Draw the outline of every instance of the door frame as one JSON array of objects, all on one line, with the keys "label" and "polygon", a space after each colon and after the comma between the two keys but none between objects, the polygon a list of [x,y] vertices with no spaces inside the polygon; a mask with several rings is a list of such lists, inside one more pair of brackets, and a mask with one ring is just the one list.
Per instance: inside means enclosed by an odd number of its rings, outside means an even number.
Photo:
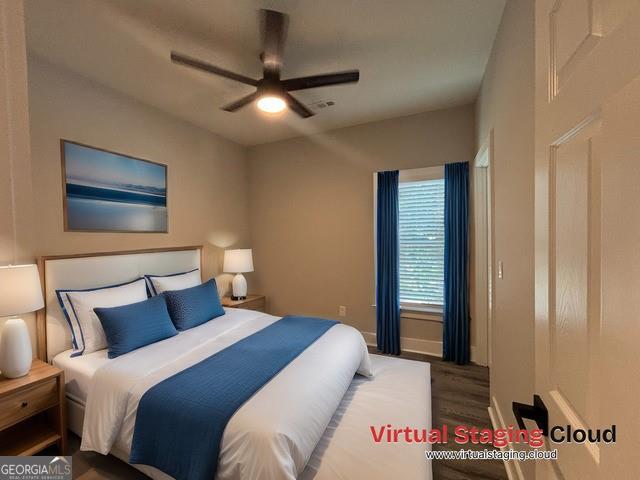
[{"label": "door frame", "polygon": [[485,341],[484,348],[479,349],[477,363],[491,367],[492,363],[492,326],[494,299],[494,287],[495,283],[493,263],[494,255],[494,206],[493,183],[494,148],[494,132],[492,128],[485,139],[481,144],[474,160],[473,179],[473,196],[474,256],[474,279],[475,285],[473,297],[475,317],[472,321],[477,322],[477,327],[485,331],[480,331],[480,337],[484,337]]}]

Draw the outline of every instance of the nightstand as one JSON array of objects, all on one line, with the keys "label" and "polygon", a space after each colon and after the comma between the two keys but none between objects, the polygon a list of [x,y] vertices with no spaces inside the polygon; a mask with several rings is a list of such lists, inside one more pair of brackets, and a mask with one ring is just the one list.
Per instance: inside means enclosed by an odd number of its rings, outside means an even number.
[{"label": "nightstand", "polygon": [[0,375],[0,456],[33,455],[57,443],[61,455],[66,454],[67,439],[65,413],[65,388],[63,371],[40,360],[34,360],[28,374],[20,378],[10,379]]},{"label": "nightstand", "polygon": [[242,300],[233,300],[227,296],[222,298],[221,302],[224,307],[245,309],[254,310],[266,313],[266,297],[263,295],[247,295],[246,299]]}]

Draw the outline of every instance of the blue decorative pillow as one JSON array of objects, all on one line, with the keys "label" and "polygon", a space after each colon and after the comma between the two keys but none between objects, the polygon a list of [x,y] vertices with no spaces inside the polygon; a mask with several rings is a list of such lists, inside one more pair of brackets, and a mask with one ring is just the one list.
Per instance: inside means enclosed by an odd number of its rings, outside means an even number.
[{"label": "blue decorative pillow", "polygon": [[114,358],[144,346],[172,337],[178,333],[175,328],[169,315],[164,297],[156,296],[147,300],[127,305],[109,308],[95,308],[94,311],[102,324],[108,344],[108,358]]},{"label": "blue decorative pillow", "polygon": [[180,290],[166,291],[162,293],[166,300],[167,306],[171,319],[177,330],[182,331],[192,328],[224,314],[224,310],[221,305],[216,284],[215,279],[210,279],[209,281],[197,286]]}]

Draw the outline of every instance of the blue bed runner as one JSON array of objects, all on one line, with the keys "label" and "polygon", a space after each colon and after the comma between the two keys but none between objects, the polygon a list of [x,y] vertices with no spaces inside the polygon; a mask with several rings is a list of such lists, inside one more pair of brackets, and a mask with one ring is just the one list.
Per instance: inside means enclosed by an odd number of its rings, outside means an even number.
[{"label": "blue bed runner", "polygon": [[179,480],[213,479],[216,473],[221,440],[228,421],[242,405],[300,354],[338,322],[310,317],[287,316],[196,364],[166,379],[149,389],[140,400],[137,413],[129,463],[150,465]]}]

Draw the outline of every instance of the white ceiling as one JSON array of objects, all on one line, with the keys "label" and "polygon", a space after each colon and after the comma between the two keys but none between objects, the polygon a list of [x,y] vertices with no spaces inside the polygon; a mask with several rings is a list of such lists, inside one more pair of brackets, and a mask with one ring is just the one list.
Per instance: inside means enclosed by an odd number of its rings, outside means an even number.
[{"label": "white ceiling", "polygon": [[[253,145],[320,131],[468,103],[476,97],[506,0],[180,0],[26,0],[27,41],[30,52],[244,145]],[[258,8],[269,8],[289,13],[290,23],[282,78],[316,74],[359,68],[361,73],[359,84],[293,92],[305,104],[332,99],[337,105],[320,110],[315,117],[302,120],[290,112],[268,117],[251,105],[236,113],[222,112],[219,107],[252,91],[252,87],[175,65],[168,60],[172,49],[255,78],[261,78]]]}]

